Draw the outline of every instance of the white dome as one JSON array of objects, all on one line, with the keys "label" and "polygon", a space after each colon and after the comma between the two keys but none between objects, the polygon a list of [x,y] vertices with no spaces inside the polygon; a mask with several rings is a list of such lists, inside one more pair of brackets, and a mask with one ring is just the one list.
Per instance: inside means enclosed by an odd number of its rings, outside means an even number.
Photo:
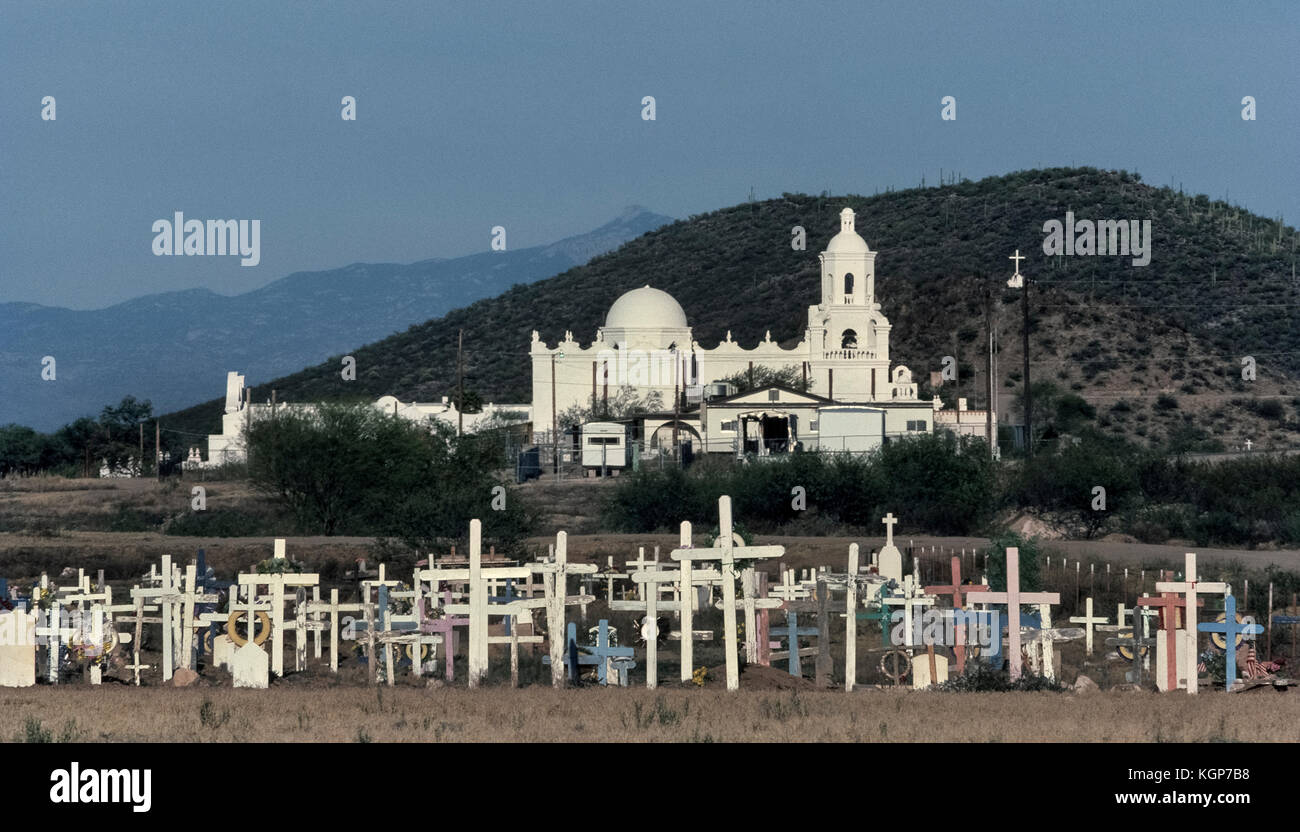
[{"label": "white dome", "polygon": [[680,329],[688,327],[687,319],[681,307],[672,296],[665,292],[647,285],[624,294],[615,301],[608,311],[605,324],[606,329]]},{"label": "white dome", "polygon": [[862,254],[869,253],[868,243],[855,231],[855,215],[851,208],[845,208],[841,213],[841,231],[834,236],[828,244],[826,252],[840,254]]}]

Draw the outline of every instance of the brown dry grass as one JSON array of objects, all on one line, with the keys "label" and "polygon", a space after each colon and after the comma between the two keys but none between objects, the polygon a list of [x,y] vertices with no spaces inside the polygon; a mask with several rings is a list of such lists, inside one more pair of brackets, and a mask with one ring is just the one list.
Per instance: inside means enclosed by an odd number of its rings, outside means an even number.
[{"label": "brown dry grass", "polygon": [[883,691],[841,692],[740,692],[732,695],[720,690],[580,689],[445,689],[338,687],[327,689],[131,689],[112,686],[96,690],[84,688],[41,688],[0,692],[0,738],[22,740],[34,719],[57,738],[91,741],[245,742],[469,741],[722,742],[901,742],[924,741],[961,742],[1300,741],[1300,696],[1271,693],[1190,696],[1134,692],[1077,696],[1050,693],[950,694]]}]

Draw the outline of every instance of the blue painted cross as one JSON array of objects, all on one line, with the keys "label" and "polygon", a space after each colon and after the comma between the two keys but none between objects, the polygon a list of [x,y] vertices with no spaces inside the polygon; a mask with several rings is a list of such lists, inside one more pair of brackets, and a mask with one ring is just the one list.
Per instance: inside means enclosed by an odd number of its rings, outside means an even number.
[{"label": "blue painted cross", "polygon": [[[196,572],[196,591],[202,594],[207,594],[216,589],[218,583],[215,576],[214,570],[206,565],[205,550],[200,548],[197,555]],[[208,637],[196,639],[195,651],[196,659],[203,656],[206,645],[214,644],[219,632],[219,625],[215,622],[210,622],[208,628]],[[216,612],[216,603],[200,603],[195,606],[195,618],[209,612]]]},{"label": "blue painted cross", "polygon": [[[391,631],[416,631],[419,626],[418,622],[412,621],[390,621],[389,614],[389,586],[381,583],[377,588],[377,602],[375,606],[375,615],[374,630],[377,635]],[[364,621],[354,621],[353,626],[356,633],[366,633],[368,624]],[[357,660],[362,664],[368,664],[370,657],[361,654]],[[403,657],[403,653],[399,651],[396,664],[410,661]]]},{"label": "blue painted cross", "polygon": [[[593,666],[604,662],[592,655],[581,654],[577,645],[577,626],[575,622],[569,622],[567,626],[566,641],[566,648],[564,652],[564,663],[568,671],[569,681],[576,684],[578,680],[578,668],[582,665]],[[549,654],[542,657],[543,664],[549,665],[551,661]]]},{"label": "blue painted cross", "polygon": [[799,636],[819,636],[819,629],[811,627],[798,628],[797,613],[791,609],[787,614],[787,622],[784,628],[771,627],[770,634],[774,637],[781,637],[787,639],[789,646],[788,670],[791,675],[801,677],[802,673],[799,652]]},{"label": "blue painted cross", "polygon": [[1263,627],[1253,623],[1237,623],[1237,618],[1235,597],[1229,593],[1225,597],[1225,607],[1224,622],[1208,622],[1197,624],[1200,632],[1222,633],[1225,641],[1225,679],[1226,687],[1230,692],[1236,680],[1236,651],[1235,642],[1239,636],[1255,635],[1263,632]]},{"label": "blue painted cross", "polygon": [[[617,660],[624,671],[635,668],[636,664],[629,659],[635,654],[632,647],[618,647],[610,645],[608,620],[600,619],[598,627],[597,645],[584,647],[576,645],[577,636],[576,622],[569,622],[567,636],[569,648],[564,662],[569,669],[572,678],[574,673],[573,658],[575,647],[579,654],[576,664],[596,667],[598,683],[607,685],[607,669],[610,660]],[[619,673],[620,685],[627,686],[627,673]],[[543,656],[543,664],[550,664],[549,656]]]},{"label": "blue painted cross", "polygon": [[[503,595],[497,596],[489,596],[488,600],[493,603],[508,604],[520,597],[514,593],[514,579],[507,578],[505,581],[505,590]],[[505,627],[504,634],[509,637],[512,633],[513,620],[515,616],[511,615],[505,616]]]}]

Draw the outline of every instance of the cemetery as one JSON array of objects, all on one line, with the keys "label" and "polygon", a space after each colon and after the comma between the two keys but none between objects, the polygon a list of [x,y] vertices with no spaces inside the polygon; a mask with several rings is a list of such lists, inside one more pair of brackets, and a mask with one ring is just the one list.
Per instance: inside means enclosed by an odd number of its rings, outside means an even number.
[{"label": "cemetery", "polygon": [[[726,495],[717,500],[715,533],[681,522],[675,545],[628,546],[623,556],[575,557],[562,530],[540,550],[499,553],[484,544],[482,523],[470,521],[464,550],[420,552],[415,563],[358,558],[347,571],[311,567],[307,544],[280,537],[235,571],[214,569],[205,553],[162,555],[138,576],[71,564],[38,575],[8,574],[0,581],[0,726],[7,738],[55,728],[71,739],[479,739],[608,739],[638,735],[666,739],[819,739],[1151,739],[1157,736],[1300,739],[1295,679],[1300,608],[1285,586],[1241,580],[1187,551],[1172,570],[1122,567],[1043,553],[1032,538],[959,548],[918,545],[895,537],[896,514],[880,516],[881,543],[853,542],[815,566],[792,562],[785,546],[746,538]],[[971,722],[1006,695],[1042,720]],[[925,722],[964,714],[960,722],[939,730]],[[1109,714],[1105,719],[1077,719],[1080,711]]]}]

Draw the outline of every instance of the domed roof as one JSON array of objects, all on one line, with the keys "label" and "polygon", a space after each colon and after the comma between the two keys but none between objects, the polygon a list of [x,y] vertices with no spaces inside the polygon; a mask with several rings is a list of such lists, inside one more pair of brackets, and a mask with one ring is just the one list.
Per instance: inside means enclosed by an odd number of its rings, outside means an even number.
[{"label": "domed roof", "polygon": [[673,297],[664,291],[646,286],[625,293],[617,299],[608,311],[605,324],[606,328],[623,329],[627,328],[642,329],[679,329],[688,327],[686,316],[681,307]]},{"label": "domed roof", "polygon": [[841,231],[834,236],[828,244],[826,252],[838,254],[864,254],[869,252],[869,248],[866,242],[855,230],[855,215],[852,209],[846,207],[841,213]]}]

